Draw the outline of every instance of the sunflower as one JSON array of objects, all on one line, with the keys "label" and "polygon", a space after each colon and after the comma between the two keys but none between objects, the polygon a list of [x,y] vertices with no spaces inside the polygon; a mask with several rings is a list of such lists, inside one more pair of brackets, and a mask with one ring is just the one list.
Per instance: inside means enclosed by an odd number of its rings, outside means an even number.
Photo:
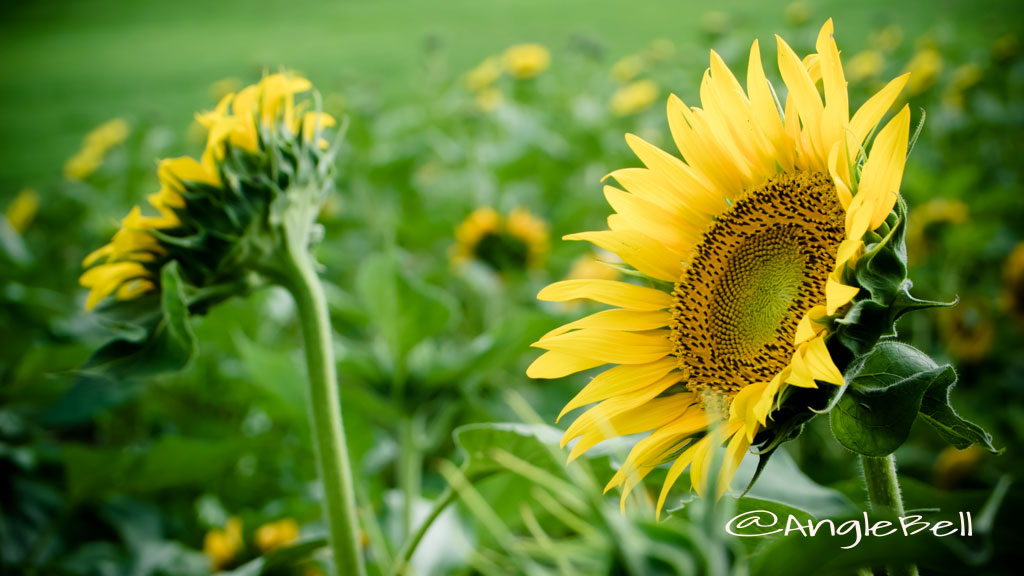
[{"label": "sunflower", "polygon": [[293,186],[309,185],[304,179],[325,179],[327,171],[321,129],[336,123],[328,114],[305,110],[311,102],[295,103],[295,95],[311,89],[308,79],[282,74],[272,74],[236,93],[225,96],[213,111],[196,116],[209,133],[202,159],[187,157],[164,159],[158,164],[159,191],[148,196],[149,215],[139,206],[133,207],[110,242],[85,257],[80,284],[90,290],[85,307],[90,310],[112,294],[119,300],[130,300],[156,290],[161,267],[170,260],[178,260],[186,277],[199,287],[240,279],[275,240],[266,238],[278,233],[270,213],[273,202]]},{"label": "sunflower", "polygon": [[524,209],[514,209],[505,218],[491,207],[480,207],[473,211],[455,230],[456,243],[453,248],[452,259],[455,264],[460,264],[472,259],[482,262],[499,272],[522,270],[539,265],[548,250],[548,228],[545,222]]},{"label": "sunflower", "polygon": [[605,490],[621,486],[623,507],[630,492],[654,467],[671,462],[657,505],[659,515],[672,486],[689,466],[693,487],[700,496],[708,492],[709,471],[718,445],[726,446],[716,494],[722,495],[758,433],[773,426],[773,416],[793,389],[841,386],[844,378],[826,341],[846,312],[861,291],[848,272],[865,254],[865,238],[890,233],[908,147],[910,113],[906,106],[871,137],[909,79],[906,74],[891,81],[850,117],[846,83],[830,19],[819,32],[815,53],[802,60],[778,37],[778,68],[788,91],[783,114],[763,70],[757,41],[750,52],[746,91],[714,51],[700,89],[702,107],[688,107],[674,95],[667,103],[669,127],[682,159],[629,134],[625,140],[646,167],[620,169],[609,174],[621,187],[605,186],[605,196],[616,213],[608,217],[609,230],[570,234],[566,239],[588,241],[619,256],[645,284],[589,279],[558,281],[539,292],[539,300],[563,302],[583,297],[613,307],[555,329],[533,345],[546,351],[527,370],[532,378],[555,378],[611,364],[566,405],[560,416],[585,405],[596,404],[576,419],[563,436],[563,446],[576,438],[569,461],[611,436],[650,432],[635,445]]}]

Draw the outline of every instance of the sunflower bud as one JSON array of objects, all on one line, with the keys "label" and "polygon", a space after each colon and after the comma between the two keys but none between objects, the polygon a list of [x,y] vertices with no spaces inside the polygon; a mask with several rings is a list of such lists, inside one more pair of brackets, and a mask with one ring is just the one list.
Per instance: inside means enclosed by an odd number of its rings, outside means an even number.
[{"label": "sunflower bud", "polygon": [[86,257],[80,283],[91,290],[85,308],[92,309],[111,294],[118,300],[129,300],[160,290],[160,268],[175,260],[186,283],[208,295],[205,306],[246,288],[255,272],[274,280],[275,256],[283,251],[307,248],[315,233],[314,222],[323,199],[332,185],[333,153],[324,137],[324,130],[337,122],[319,109],[317,96],[301,96],[312,88],[308,79],[285,74],[274,74],[223,98],[213,111],[197,115],[197,119],[208,131],[206,146],[201,158],[184,157],[161,160],[157,169],[161,189],[147,197],[149,207],[134,206],[111,241]]}]

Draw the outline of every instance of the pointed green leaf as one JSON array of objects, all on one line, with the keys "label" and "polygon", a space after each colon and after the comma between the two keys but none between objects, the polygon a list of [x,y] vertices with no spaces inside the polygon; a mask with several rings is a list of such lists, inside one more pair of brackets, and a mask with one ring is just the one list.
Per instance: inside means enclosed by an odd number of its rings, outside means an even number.
[{"label": "pointed green leaf", "polygon": [[910,346],[894,342],[883,342],[867,355],[859,359],[851,366],[847,391],[829,415],[833,433],[840,443],[851,450],[869,456],[884,456],[892,453],[905,441],[919,412],[925,415],[926,420],[948,441],[961,448],[973,443],[979,443],[992,451],[991,437],[980,428],[960,418],[949,405],[949,391],[956,381],[956,372],[949,366],[939,366],[926,355]]}]

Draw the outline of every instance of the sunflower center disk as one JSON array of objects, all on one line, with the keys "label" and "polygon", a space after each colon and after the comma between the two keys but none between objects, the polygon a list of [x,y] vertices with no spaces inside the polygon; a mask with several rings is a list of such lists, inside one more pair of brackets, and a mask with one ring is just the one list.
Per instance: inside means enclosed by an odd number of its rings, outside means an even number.
[{"label": "sunflower center disk", "polygon": [[794,351],[793,341],[799,320],[811,307],[825,303],[825,281],[834,268],[836,252],[845,235],[843,211],[830,178],[826,174],[801,172],[775,175],[760,187],[748,191],[714,222],[695,249],[692,261],[675,287],[672,330],[675,353],[690,390],[701,392],[715,390],[732,394],[748,384],[769,381],[787,366]]}]

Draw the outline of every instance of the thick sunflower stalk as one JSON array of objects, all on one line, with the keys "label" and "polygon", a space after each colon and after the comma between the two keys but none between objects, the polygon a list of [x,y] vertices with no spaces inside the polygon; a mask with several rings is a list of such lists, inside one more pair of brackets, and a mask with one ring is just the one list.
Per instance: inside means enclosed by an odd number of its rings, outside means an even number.
[{"label": "thick sunflower stalk", "polygon": [[[937,305],[910,297],[904,241],[906,210],[899,193],[910,142],[911,109],[905,105],[883,123],[909,79],[906,74],[892,80],[851,114],[846,81],[830,20],[818,35],[815,52],[802,58],[778,37],[778,68],[786,88],[783,103],[765,76],[758,43],[752,43],[745,89],[714,51],[700,87],[701,107],[690,107],[672,95],[666,110],[678,157],[629,134],[625,139],[645,167],[614,170],[604,194],[615,213],[608,218],[609,230],[571,234],[565,239],[586,240],[620,257],[641,281],[565,280],[542,289],[539,300],[562,302],[585,298],[612,307],[546,333],[534,346],[547,350],[527,370],[532,378],[556,378],[609,364],[565,408],[561,414],[592,404],[566,431],[562,445],[574,440],[570,461],[609,437],[648,432],[633,448],[605,489],[620,487],[623,507],[631,491],[657,466],[670,464],[656,507],[660,515],[672,488],[687,469],[697,494],[724,494],[745,454],[755,446],[765,462],[779,444],[796,436],[804,422],[842,402],[861,406],[868,395],[877,412],[832,411],[833,429],[841,443],[867,457],[890,458],[919,412],[948,440],[961,447],[974,442],[991,447],[987,434],[957,416],[947,403],[951,367],[939,367],[918,352],[893,341],[895,321],[907,311]],[[898,381],[857,380],[885,363]],[[888,418],[886,434],[875,432],[877,417]],[[710,470],[722,445],[721,470]],[[867,474],[893,467],[865,466]],[[896,502],[874,502],[894,509]]]},{"label": "thick sunflower stalk", "polygon": [[[186,313],[201,313],[219,301],[269,283],[285,287],[295,299],[303,331],[310,383],[308,402],[320,475],[324,485],[324,504],[336,566],[342,574],[362,574],[351,472],[342,424],[328,313],[311,249],[321,234],[316,220],[324,200],[333,187],[334,148],[329,146],[325,129],[337,123],[320,109],[317,95],[305,95],[312,87],[307,79],[285,74],[275,74],[222,99],[213,111],[198,115],[197,119],[209,132],[202,158],[181,157],[160,161],[158,172],[161,188],[148,197],[148,207],[134,206],[111,241],[85,258],[81,284],[90,289],[85,307],[92,309],[112,296],[114,300],[104,309],[117,309],[131,301],[130,311],[159,320],[149,322],[151,341],[187,332]],[[138,346],[108,346],[99,356],[140,350]],[[155,349],[166,355],[160,345],[141,346],[142,350]]]}]

